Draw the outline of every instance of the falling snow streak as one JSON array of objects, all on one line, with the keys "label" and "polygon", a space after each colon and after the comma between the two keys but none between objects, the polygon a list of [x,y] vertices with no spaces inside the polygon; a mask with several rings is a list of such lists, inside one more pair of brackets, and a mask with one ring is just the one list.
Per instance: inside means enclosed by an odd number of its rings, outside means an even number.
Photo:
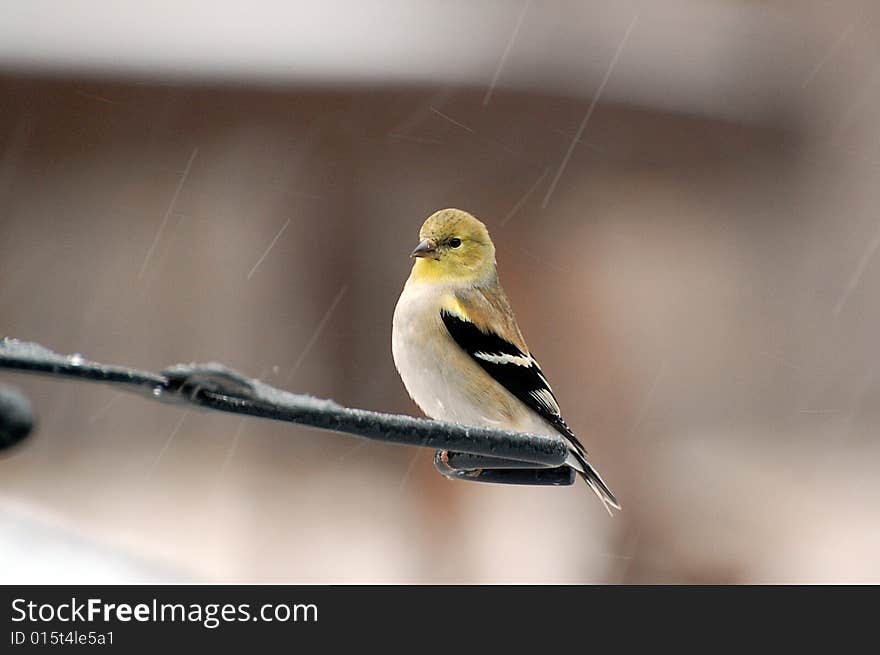
[{"label": "falling snow streak", "polygon": [[521,10],[514,28],[509,38],[483,100],[483,107],[487,106],[493,94],[502,70],[517,38],[526,14],[531,4],[531,0],[526,0]]},{"label": "falling snow streak", "polygon": [[814,66],[806,77],[802,83],[802,88],[806,88],[812,81],[827,62],[833,57],[853,31],[855,26],[854,24],[851,24],[839,35]]},{"label": "falling snow streak", "polygon": [[265,251],[251,269],[247,275],[247,279],[249,280],[260,265],[266,258],[292,221],[288,218],[280,230],[272,240]]},{"label": "falling snow streak", "polygon": [[245,419],[242,419],[239,424],[228,449],[220,469],[218,477],[222,479],[226,472],[238,447],[241,435],[242,435],[245,424]]},{"label": "falling snow streak", "polygon": [[880,247],[880,228],[878,230],[868,247],[861,258],[855,270],[834,307],[833,314],[836,318],[840,314],[850,296],[858,286],[871,261]]},{"label": "falling snow streak", "polygon": [[433,107],[429,107],[430,111],[442,118],[455,125],[471,133],[475,134],[476,132],[474,129],[458,121],[438,110]]},{"label": "falling snow streak", "polygon": [[516,246],[518,251],[536,263],[558,273],[566,275],[572,275],[571,271],[559,266],[551,261],[548,260],[537,255],[533,252],[520,246]]},{"label": "falling snow streak", "polygon": [[401,493],[403,492],[407,484],[418,461],[419,457],[422,453],[420,450],[416,450],[412,457],[406,470],[403,475],[398,488]]},{"label": "falling snow streak", "polygon": [[434,94],[403,120],[392,128],[387,134],[394,135],[398,138],[405,135],[410,136],[413,131],[422,125],[429,116],[431,107],[440,106],[444,106],[451,92],[448,89]]},{"label": "falling snow streak", "polygon": [[170,218],[174,210],[176,203],[189,175],[192,165],[198,153],[198,147],[194,147],[192,152],[169,204],[157,231],[153,241],[145,257],[137,278],[142,279],[150,260],[160,240]]},{"label": "falling snow streak", "polygon": [[88,99],[98,101],[107,104],[119,106],[123,104],[122,102],[116,101],[94,94],[89,93],[81,90],[76,90],[75,93],[80,96]]},{"label": "falling snow streak", "polygon": [[628,436],[636,433],[646,417],[651,406],[660,381],[664,374],[667,364],[664,359],[655,375],[637,416],[632,426],[628,432]]},{"label": "falling snow streak", "polygon": [[367,447],[371,442],[364,440],[359,443],[348,450],[338,457],[336,461],[338,462],[342,462],[351,456],[359,452],[363,449]]},{"label": "falling snow streak", "polygon": [[123,395],[121,392],[113,395],[113,397],[101,408],[96,412],[88,419],[88,423],[92,424],[105,414],[118,400]]},{"label": "falling snow streak", "polygon": [[843,113],[840,119],[831,131],[830,142],[835,145],[840,137],[847,129],[862,109],[867,104],[873,99],[871,94],[880,79],[880,66],[876,66],[872,71],[867,80],[862,86],[857,94],[855,99],[846,109]]},{"label": "falling snow streak", "polygon": [[504,226],[513,216],[517,214],[544,180],[549,174],[551,169],[547,167],[536,181],[532,185],[518,202],[514,206],[501,222],[500,225]]},{"label": "falling snow streak", "polygon": [[[595,152],[602,154],[606,153],[606,149],[602,147],[584,140],[577,140],[576,143],[582,145]],[[556,128],[553,132],[570,139],[573,138],[573,135],[565,131]]]},{"label": "falling snow streak", "polygon": [[148,477],[152,477],[162,458],[182,426],[185,420],[189,415],[191,410],[186,410],[181,416],[177,423],[172,430],[148,473]]},{"label": "falling snow streak", "polygon": [[873,371],[868,371],[862,378],[850,400],[849,405],[849,410],[843,418],[838,433],[838,438],[842,437],[851,432],[854,421],[858,418],[859,413],[866,396],[871,390],[875,383],[876,375]]},{"label": "falling snow streak", "polygon": [[286,380],[286,384],[289,384],[295,374],[319,339],[337,306],[341,301],[347,290],[347,285],[343,285],[338,292],[319,323],[293,367]]},{"label": "falling snow streak", "polygon": [[[227,470],[238,448],[240,439],[244,428],[246,419],[241,419],[228,448],[219,472],[217,479],[218,484],[224,478]],[[257,379],[264,380],[270,369],[266,367],[260,373]],[[277,373],[277,366],[272,366],[273,373]]]},{"label": "falling snow streak", "polygon": [[[170,248],[159,249],[154,256],[154,268],[160,270],[164,270],[164,264],[171,250]],[[177,233],[184,221],[191,219],[190,215],[174,212],[170,217],[176,219],[170,228],[170,233]],[[140,292],[142,299],[149,292],[156,279],[157,276],[150,276],[141,286]]]},{"label": "falling snow streak", "polygon": [[559,181],[567,166],[577,144],[580,140],[587,125],[598,103],[629,37],[639,19],[638,12],[630,22],[608,66],[605,74],[571,143],[543,200],[542,208],[546,208],[553,193]]}]

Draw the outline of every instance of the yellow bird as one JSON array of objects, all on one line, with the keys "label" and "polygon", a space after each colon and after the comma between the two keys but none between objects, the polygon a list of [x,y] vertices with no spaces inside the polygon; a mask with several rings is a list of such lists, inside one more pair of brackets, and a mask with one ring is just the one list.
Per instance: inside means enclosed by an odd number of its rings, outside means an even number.
[{"label": "yellow bird", "polygon": [[563,419],[550,385],[525,343],[497,274],[495,249],[485,225],[469,213],[456,209],[443,209],[429,216],[420,229],[420,242],[411,255],[416,260],[394,311],[392,331],[392,349],[395,365],[410,396],[428,417],[469,425],[490,427],[543,435],[562,435],[570,451],[565,464],[576,470],[607,508],[621,509],[618,500],[588,460],[586,450]]}]

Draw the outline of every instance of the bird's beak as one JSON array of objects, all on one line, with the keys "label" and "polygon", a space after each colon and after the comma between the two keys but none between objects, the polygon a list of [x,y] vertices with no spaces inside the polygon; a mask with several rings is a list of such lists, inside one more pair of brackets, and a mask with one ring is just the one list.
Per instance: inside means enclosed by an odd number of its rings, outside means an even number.
[{"label": "bird's beak", "polygon": [[421,241],[411,254],[411,257],[416,258],[431,258],[438,259],[437,252],[437,245],[432,239],[426,239]]}]

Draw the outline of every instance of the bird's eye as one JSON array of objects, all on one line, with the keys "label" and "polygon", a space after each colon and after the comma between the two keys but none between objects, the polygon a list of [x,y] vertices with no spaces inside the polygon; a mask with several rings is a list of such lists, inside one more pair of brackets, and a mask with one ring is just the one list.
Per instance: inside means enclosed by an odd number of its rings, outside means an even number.
[{"label": "bird's eye", "polygon": [[455,237],[451,239],[450,238],[449,245],[453,248],[457,248],[462,244],[461,239]]}]

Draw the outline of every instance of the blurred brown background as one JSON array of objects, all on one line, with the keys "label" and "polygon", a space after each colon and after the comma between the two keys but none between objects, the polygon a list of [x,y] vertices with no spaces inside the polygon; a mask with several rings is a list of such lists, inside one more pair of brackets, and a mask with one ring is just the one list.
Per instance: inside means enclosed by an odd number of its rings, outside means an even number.
[{"label": "blurred brown background", "polygon": [[468,209],[487,223],[498,246],[500,271],[524,332],[550,378],[565,413],[625,508],[611,520],[585,488],[537,489],[455,483],[438,476],[429,453],[273,423],[159,406],[105,387],[3,373],[30,396],[42,423],[29,445],[0,460],[0,577],[3,581],[418,582],[880,582],[878,329],[880,325],[880,190],[880,10],[871,2],[596,2],[255,4],[247,13],[226,2],[127,9],[99,2],[75,9],[35,1],[6,21],[0,52],[0,333],[100,361],[157,370],[178,361],[218,361],[277,386],[380,411],[414,412],[390,356],[390,320],[422,219],[447,205]]}]

